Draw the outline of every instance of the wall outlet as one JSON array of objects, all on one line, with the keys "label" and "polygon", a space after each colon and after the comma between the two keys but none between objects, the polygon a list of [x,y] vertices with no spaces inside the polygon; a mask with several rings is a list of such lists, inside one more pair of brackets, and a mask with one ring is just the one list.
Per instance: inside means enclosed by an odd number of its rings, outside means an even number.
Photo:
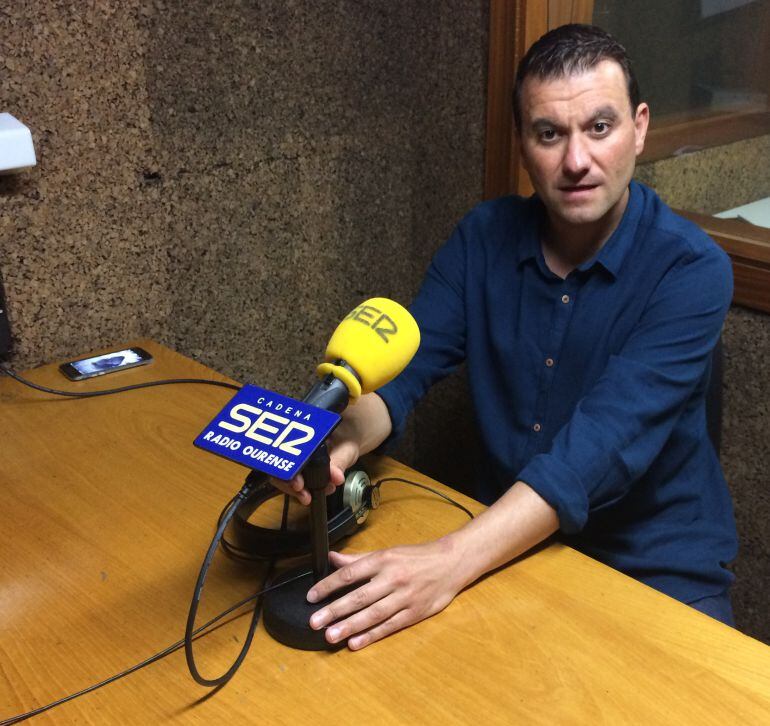
[{"label": "wall outlet", "polygon": [[11,335],[6,306],[5,301],[5,297],[2,283],[2,279],[0,276],[0,359],[8,358],[11,350]]}]

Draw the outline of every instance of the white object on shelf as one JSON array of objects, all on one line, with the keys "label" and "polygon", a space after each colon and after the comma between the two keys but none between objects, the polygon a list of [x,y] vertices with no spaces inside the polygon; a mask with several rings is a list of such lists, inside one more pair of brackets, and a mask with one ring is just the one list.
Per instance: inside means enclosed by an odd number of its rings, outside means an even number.
[{"label": "white object on shelf", "polygon": [[770,196],[757,201],[715,214],[714,217],[725,218],[740,218],[752,224],[770,228]]},{"label": "white object on shelf", "polygon": [[9,113],[0,113],[0,174],[8,174],[21,171],[36,165],[36,158],[31,134],[29,129]]},{"label": "white object on shelf", "polygon": [[701,0],[701,18],[705,18],[723,13],[751,3],[755,0]]}]

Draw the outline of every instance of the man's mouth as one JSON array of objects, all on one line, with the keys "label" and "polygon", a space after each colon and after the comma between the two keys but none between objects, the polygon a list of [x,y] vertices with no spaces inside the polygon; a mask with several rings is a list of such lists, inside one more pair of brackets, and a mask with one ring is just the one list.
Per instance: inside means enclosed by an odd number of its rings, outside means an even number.
[{"label": "man's mouth", "polygon": [[589,202],[593,199],[593,192],[598,188],[599,184],[578,184],[574,185],[569,185],[559,186],[562,201],[569,204],[581,204]]},{"label": "man's mouth", "polygon": [[579,193],[588,192],[594,189],[599,185],[596,184],[582,184],[578,185],[565,185],[559,187],[560,191],[567,193]]}]

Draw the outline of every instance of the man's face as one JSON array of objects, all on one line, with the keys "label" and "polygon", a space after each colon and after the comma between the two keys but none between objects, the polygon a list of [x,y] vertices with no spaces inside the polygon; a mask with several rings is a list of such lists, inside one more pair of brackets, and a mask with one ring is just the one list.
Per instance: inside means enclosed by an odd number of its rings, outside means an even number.
[{"label": "man's face", "polygon": [[521,99],[522,123],[519,138],[522,159],[536,191],[546,206],[553,223],[570,225],[617,224],[626,206],[628,189],[637,156],[642,152],[649,119],[647,104],[640,104],[633,118],[625,78],[621,68],[616,62],[608,60],[583,73],[547,80],[530,77],[523,82]]}]

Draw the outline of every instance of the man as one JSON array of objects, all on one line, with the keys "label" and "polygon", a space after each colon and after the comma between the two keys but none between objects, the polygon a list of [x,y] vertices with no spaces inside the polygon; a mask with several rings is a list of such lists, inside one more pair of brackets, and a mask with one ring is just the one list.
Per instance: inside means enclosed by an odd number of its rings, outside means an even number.
[{"label": "man", "polygon": [[[490,464],[474,493],[491,506],[471,523],[435,542],[359,555],[331,554],[336,572],[311,588],[307,599],[316,602],[355,582],[361,586],[317,611],[310,626],[327,628],[326,639],[357,649],[443,610],[460,590],[560,529],[566,543],[728,623],[731,619],[728,591],[732,577],[723,565],[735,557],[736,537],[729,494],[705,427],[704,400],[710,361],[732,294],[731,267],[725,254],[696,227],[673,214],[650,189],[631,181],[636,158],[642,151],[649,120],[624,49],[599,28],[571,24],[550,32],[531,47],[518,69],[514,98],[518,145],[537,194],[530,199],[509,197],[481,204],[466,217],[433,260],[412,309],[422,331],[421,349],[401,377],[347,410],[331,447],[333,485],[342,483],[344,469],[400,431],[407,414],[430,385],[466,360],[471,390]],[[310,499],[299,478],[287,488],[303,503]]]}]

